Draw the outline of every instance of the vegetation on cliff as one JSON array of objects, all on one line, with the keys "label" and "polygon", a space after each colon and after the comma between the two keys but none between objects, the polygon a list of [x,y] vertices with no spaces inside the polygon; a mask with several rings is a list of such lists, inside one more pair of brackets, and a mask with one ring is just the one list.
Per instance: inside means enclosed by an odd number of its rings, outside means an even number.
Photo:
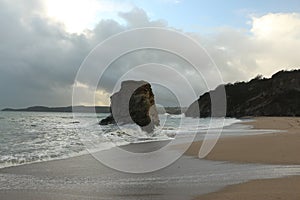
[{"label": "vegetation on cliff", "polygon": [[[270,78],[263,78],[260,74],[256,77],[248,82],[240,82],[225,85],[227,105],[227,109],[226,116],[229,117],[258,116],[300,116],[300,70],[295,70],[291,71],[279,71]],[[200,96],[200,98],[190,105],[185,114],[187,117],[211,117],[211,107],[210,94],[215,91],[210,91]]]}]

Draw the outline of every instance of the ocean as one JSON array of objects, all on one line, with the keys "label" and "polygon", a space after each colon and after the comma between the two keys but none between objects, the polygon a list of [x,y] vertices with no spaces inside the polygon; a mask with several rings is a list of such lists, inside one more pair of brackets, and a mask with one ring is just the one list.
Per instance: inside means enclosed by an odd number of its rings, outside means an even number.
[{"label": "ocean", "polygon": [[[75,117],[73,113],[33,112],[0,112],[0,168],[31,163],[72,157],[88,153],[86,144],[90,141],[93,141],[93,147],[95,151],[107,149],[116,146],[125,145],[131,143],[137,143],[170,139],[176,136],[183,136],[197,132],[205,132],[208,128],[210,119],[197,119],[185,117],[182,115],[174,115],[164,114],[160,116],[161,125],[151,134],[144,132],[137,125],[125,125],[117,126],[115,125],[101,126],[96,123],[105,117],[109,114],[77,113]],[[220,119],[214,121],[210,128],[217,129],[228,126],[240,121],[240,120],[229,118],[224,121]]]},{"label": "ocean", "polygon": [[[149,141],[156,141],[171,140],[175,137],[179,137],[179,142],[191,137],[192,133],[197,133],[196,140],[203,138],[210,127],[212,137],[222,128],[221,137],[250,134],[249,135],[265,133],[272,130],[254,130],[247,126],[240,124],[240,120],[230,118],[224,119],[214,119],[212,124],[210,119],[199,119],[189,118],[182,115],[160,115],[161,125],[151,134],[144,133],[138,126],[130,125],[123,125],[119,127],[115,125],[111,125],[103,127],[99,126],[97,122],[108,115],[105,114],[78,113],[74,116],[70,113],[24,112],[0,112],[0,169],[0,199],[14,199],[18,198],[25,199],[110,199],[149,200],[157,199],[162,200],[173,199],[177,200],[191,199],[198,195],[216,191],[228,185],[236,184],[255,179],[267,179],[295,175],[299,175],[299,165],[293,165],[240,164],[223,161],[211,161],[183,155],[170,165],[150,173],[135,174],[122,172],[110,167],[95,159],[94,155],[89,152],[101,153],[108,149],[115,151],[113,147],[133,143],[138,143],[122,147],[139,147],[143,149],[148,145],[155,146],[165,142],[155,142],[149,143]],[[152,155],[148,153],[144,156],[145,160],[152,159]],[[123,162],[118,155],[112,159]],[[91,150],[90,141],[93,145]],[[177,151],[170,150],[176,154]]]}]

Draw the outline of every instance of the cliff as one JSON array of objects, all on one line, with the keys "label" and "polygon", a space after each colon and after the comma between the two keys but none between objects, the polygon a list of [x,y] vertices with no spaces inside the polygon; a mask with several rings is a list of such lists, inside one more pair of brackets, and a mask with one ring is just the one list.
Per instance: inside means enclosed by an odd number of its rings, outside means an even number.
[{"label": "cliff", "polygon": [[[240,82],[233,84],[229,84],[225,85],[227,105],[227,111],[226,116],[229,117],[258,116],[300,116],[300,70],[295,70],[291,71],[282,71],[278,72],[268,79],[257,75],[257,77],[248,82]],[[188,117],[210,117],[211,113],[211,109],[210,94],[215,91],[210,91],[200,96],[200,98],[190,105],[185,114]]]},{"label": "cliff", "polygon": [[134,81],[131,80],[122,82],[120,91],[114,93],[111,97],[111,115],[105,119],[100,121],[100,125],[105,125],[114,123],[121,124],[126,124],[135,123],[140,126],[143,130],[148,132],[152,132],[155,126],[159,125],[159,121],[158,114],[155,104],[154,95],[152,91],[151,85],[147,82],[143,81]]}]

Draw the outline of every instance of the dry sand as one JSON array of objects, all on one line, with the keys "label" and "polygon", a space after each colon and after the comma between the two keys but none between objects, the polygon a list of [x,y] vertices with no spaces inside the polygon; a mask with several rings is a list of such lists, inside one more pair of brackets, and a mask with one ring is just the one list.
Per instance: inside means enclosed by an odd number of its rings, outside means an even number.
[{"label": "dry sand", "polygon": [[258,180],[250,181],[246,183],[230,186],[229,186],[222,190],[218,192],[212,193],[195,198],[195,200],[300,200],[300,176],[295,177],[289,177],[278,179],[274,179]]},{"label": "dry sand", "polygon": [[[255,121],[246,123],[251,125],[256,129],[272,129],[283,130],[283,132],[268,134],[236,137],[226,138],[222,138],[219,140],[214,148],[206,158],[209,160],[218,160],[234,162],[239,162],[273,164],[300,164],[300,117],[262,117],[260,118],[255,118]],[[187,149],[186,155],[197,156],[202,141],[198,142],[194,142],[188,150]]]},{"label": "dry sand", "polygon": [[[280,164],[300,164],[300,118],[286,117],[263,117],[261,118],[255,118],[255,121],[248,123],[257,129],[272,129],[285,130],[285,132],[253,136],[246,136],[231,138],[226,138],[219,140],[212,152],[207,157],[207,159],[214,160],[225,160],[233,162],[246,162],[257,163]],[[281,199],[298,200],[300,199],[300,176],[296,176],[294,177],[287,177],[278,179],[256,180],[241,184],[226,187],[226,188],[218,192],[200,196],[194,199],[201,200],[241,200],[258,200],[262,199],[267,200]],[[187,152],[188,155],[197,155],[201,143],[198,142],[193,144]]]}]

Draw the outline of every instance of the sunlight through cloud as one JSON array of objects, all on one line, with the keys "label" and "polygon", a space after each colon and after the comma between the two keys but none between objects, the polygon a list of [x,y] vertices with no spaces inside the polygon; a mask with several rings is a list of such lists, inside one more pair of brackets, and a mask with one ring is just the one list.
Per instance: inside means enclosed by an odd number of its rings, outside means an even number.
[{"label": "sunlight through cloud", "polygon": [[106,16],[102,16],[105,12],[108,16],[113,14],[111,13],[116,13],[120,11],[126,11],[132,8],[127,4],[110,1],[88,0],[75,0],[77,1],[69,0],[46,0],[46,11],[48,16],[58,21],[62,22],[65,26],[66,31],[73,33],[80,33],[87,29],[92,29],[94,26],[100,19]]}]

